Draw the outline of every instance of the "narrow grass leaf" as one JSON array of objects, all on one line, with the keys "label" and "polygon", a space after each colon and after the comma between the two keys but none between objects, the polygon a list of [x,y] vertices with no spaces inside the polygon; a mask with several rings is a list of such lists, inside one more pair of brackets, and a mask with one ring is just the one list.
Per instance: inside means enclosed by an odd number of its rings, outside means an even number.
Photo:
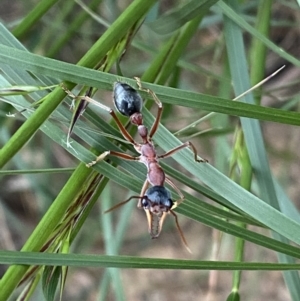
[{"label": "narrow grass leaf", "polygon": [[172,269],[195,270],[279,270],[300,270],[300,264],[291,265],[287,264],[253,262],[242,262],[218,261],[206,261],[190,260],[159,258],[144,258],[128,256],[117,256],[99,255],[61,254],[26,252],[4,251],[0,251],[0,263],[20,264],[27,265],[68,266],[103,268],[107,267],[149,269]]},{"label": "narrow grass leaf", "polygon": [[54,301],[55,296],[61,275],[61,267],[55,266],[46,266],[43,273],[42,280],[42,286],[44,295],[46,300],[49,301]]},{"label": "narrow grass leaf", "polygon": [[206,11],[210,7],[215,4],[219,0],[191,0],[182,7],[178,7],[167,13],[156,20],[154,22],[148,23],[151,29],[160,34],[167,34],[172,32],[180,28],[186,23],[202,13],[204,11]]},{"label": "narrow grass leaf", "polygon": [[[295,125],[300,125],[300,115],[299,113],[264,107],[238,102],[234,102],[230,100],[203,94],[150,84],[144,86],[156,92],[161,101],[167,103],[205,110],[244,117],[256,118],[257,119]],[[113,82],[121,80],[135,86],[135,81],[128,78],[122,78],[113,75],[51,59],[39,56],[6,46],[0,45],[0,63],[4,64],[8,64],[12,66],[17,66],[23,70],[27,70],[37,74],[45,75],[54,78],[59,78],[76,83],[95,87],[100,89],[111,90]],[[55,94],[51,94],[51,103],[57,102],[57,97],[61,97],[57,89]],[[144,97],[146,93],[141,93]]]}]

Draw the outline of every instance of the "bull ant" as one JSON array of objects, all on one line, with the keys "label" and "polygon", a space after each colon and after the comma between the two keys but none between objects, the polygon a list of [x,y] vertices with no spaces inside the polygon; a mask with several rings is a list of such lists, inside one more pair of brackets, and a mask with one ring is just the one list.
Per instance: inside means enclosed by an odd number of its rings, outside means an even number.
[{"label": "bull ant", "polygon": [[[160,234],[166,215],[169,213],[174,216],[176,225],[182,241],[189,252],[190,250],[178,222],[178,218],[176,214],[173,210],[184,200],[184,196],[177,186],[167,177],[159,164],[159,159],[167,158],[183,148],[190,147],[194,154],[194,158],[196,162],[207,162],[206,160],[198,159],[196,149],[192,143],[188,141],[180,145],[161,155],[157,155],[152,139],[158,128],[161,118],[163,108],[161,102],[153,91],[143,88],[139,78],[135,78],[139,89],[150,94],[158,107],[157,115],[149,133],[147,128],[143,123],[143,117],[141,111],[143,100],[139,93],[128,84],[120,82],[115,82],[113,90],[114,91],[113,98],[114,104],[119,113],[130,118],[131,123],[138,127],[138,133],[142,140],[141,143],[136,142],[120,121],[114,111],[110,108],[94,100],[88,96],[76,96],[71,92],[64,88],[67,94],[73,98],[81,99],[96,105],[110,114],[115,121],[124,138],[133,145],[135,149],[140,155],[138,156],[132,156],[128,154],[109,150],[101,154],[93,161],[87,164],[87,167],[91,167],[108,156],[115,156],[126,160],[142,162],[147,168],[147,177],[143,185],[140,195],[131,197],[106,211],[109,212],[123,205],[133,199],[138,199],[138,203],[137,207],[144,210],[146,214],[148,223],[148,230],[152,238],[157,238]],[[178,194],[180,199],[176,201],[172,200],[170,191],[165,188],[165,182],[169,184]]]}]

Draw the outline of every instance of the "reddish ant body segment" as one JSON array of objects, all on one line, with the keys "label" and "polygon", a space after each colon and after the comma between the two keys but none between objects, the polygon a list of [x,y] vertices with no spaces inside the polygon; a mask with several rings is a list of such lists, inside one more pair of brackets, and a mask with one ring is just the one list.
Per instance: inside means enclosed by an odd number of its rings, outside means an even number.
[{"label": "reddish ant body segment", "polygon": [[[148,89],[143,89],[139,78],[135,78],[139,89],[146,92],[152,96],[158,107],[157,115],[154,123],[151,128],[149,134],[147,128],[143,123],[143,117],[141,111],[143,100],[139,93],[128,84],[120,82],[114,83],[113,96],[114,104],[117,110],[122,114],[130,118],[131,123],[138,127],[138,133],[142,140],[141,143],[136,142],[122,124],[113,110],[97,102],[88,96],[80,97],[76,97],[69,90],[64,90],[72,97],[80,98],[92,103],[105,110],[111,115],[117,124],[124,138],[132,144],[140,156],[135,157],[128,154],[114,151],[107,151],[103,153],[87,165],[89,168],[109,155],[119,157],[127,160],[138,161],[144,164],[147,168],[147,176],[139,196],[132,196],[128,199],[118,204],[106,211],[107,212],[111,211],[119,207],[133,199],[138,199],[138,209],[144,209],[146,214],[148,223],[148,230],[152,238],[157,238],[160,234],[167,213],[171,213],[175,217],[175,222],[181,238],[186,248],[190,251],[181,229],[179,225],[177,216],[173,210],[184,200],[184,196],[176,185],[167,177],[158,162],[160,159],[168,157],[172,155],[183,148],[190,147],[194,154],[194,158],[196,162],[207,162],[206,160],[198,159],[196,149],[191,142],[186,142],[162,155],[157,155],[152,139],[158,128],[161,119],[162,111],[162,104],[154,92]],[[165,187],[165,181],[178,193],[180,199],[176,201],[172,200],[170,192]],[[148,188],[149,184],[153,187]]]}]

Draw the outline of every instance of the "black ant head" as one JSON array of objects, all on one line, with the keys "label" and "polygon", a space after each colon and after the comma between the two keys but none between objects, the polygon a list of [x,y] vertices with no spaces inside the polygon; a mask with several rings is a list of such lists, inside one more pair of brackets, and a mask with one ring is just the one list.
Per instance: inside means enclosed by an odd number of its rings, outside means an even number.
[{"label": "black ant head", "polygon": [[139,93],[133,88],[129,85],[125,83],[120,82],[116,82],[115,84],[114,82],[113,95],[114,103],[117,110],[122,114],[128,117],[129,117],[137,113],[140,113],[142,108],[143,100]]},{"label": "black ant head", "polygon": [[172,201],[170,192],[163,186],[153,186],[147,190],[141,201],[143,209],[145,210],[148,222],[148,226],[149,232],[152,238],[157,238],[160,234],[165,218],[167,214],[174,206],[174,202]]}]

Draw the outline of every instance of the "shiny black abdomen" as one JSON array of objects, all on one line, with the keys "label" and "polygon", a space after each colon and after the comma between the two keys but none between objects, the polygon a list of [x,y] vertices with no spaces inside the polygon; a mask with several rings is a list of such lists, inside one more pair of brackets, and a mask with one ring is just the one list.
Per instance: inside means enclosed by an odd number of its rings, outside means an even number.
[{"label": "shiny black abdomen", "polygon": [[114,83],[114,103],[117,110],[122,114],[129,117],[133,115],[135,113],[139,113],[141,110],[143,102],[142,98],[137,91],[127,84],[119,82]]}]

